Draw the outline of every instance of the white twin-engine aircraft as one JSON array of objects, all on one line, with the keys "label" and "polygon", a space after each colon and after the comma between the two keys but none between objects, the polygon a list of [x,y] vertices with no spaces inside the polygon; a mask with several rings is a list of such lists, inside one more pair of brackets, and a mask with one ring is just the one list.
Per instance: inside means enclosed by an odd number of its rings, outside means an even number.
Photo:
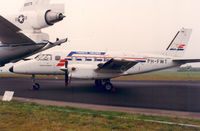
[{"label": "white twin-engine aircraft", "polygon": [[[175,37],[167,48],[163,55],[157,56],[159,55],[140,55],[134,54],[123,56],[109,54],[105,52],[94,52],[72,51],[68,52],[64,50],[62,51],[54,51],[46,53],[42,53],[36,56],[34,59],[17,63],[9,70],[12,72],[22,74],[30,74],[34,76],[37,75],[60,75],[65,74],[66,78],[64,79],[67,85],[72,78],[85,79],[91,79],[95,80],[95,85],[98,87],[102,87],[110,91],[114,89],[112,83],[111,85],[110,79],[121,76],[132,75],[162,70],[181,66],[182,64],[194,62],[200,62],[200,59],[181,59],[186,48],[191,34],[192,29],[182,29],[177,33]],[[38,83],[35,83],[35,80],[32,81],[34,82],[33,87],[35,89],[39,89],[40,87]]]},{"label": "white twin-engine aircraft", "polygon": [[47,27],[54,25],[57,22],[62,21],[65,16],[63,15],[64,11],[64,4],[50,4],[50,0],[26,0],[22,8],[18,13],[4,17],[0,15],[0,67],[10,62],[15,62],[26,57],[45,50],[55,46],[63,43],[67,41],[67,39],[63,39],[61,40],[57,39],[57,41],[53,43],[48,41],[49,39],[49,35],[41,32],[41,29]]}]

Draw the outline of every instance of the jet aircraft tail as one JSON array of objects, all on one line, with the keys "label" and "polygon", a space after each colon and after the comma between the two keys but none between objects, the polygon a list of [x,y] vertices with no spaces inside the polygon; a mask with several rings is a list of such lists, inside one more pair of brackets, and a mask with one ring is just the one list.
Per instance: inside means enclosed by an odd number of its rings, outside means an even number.
[{"label": "jet aircraft tail", "polygon": [[[49,35],[45,33],[42,33],[41,29],[54,25],[56,23],[61,21],[65,18],[64,13],[64,7],[65,7],[64,3],[59,3],[53,4],[49,1],[51,0],[25,0],[25,2],[23,5],[23,6],[20,11],[15,13],[11,16],[6,17],[6,19],[9,21],[5,24],[11,23],[14,28],[16,25],[17,31],[14,32],[17,33],[22,33],[33,41],[37,43],[39,43],[43,41],[44,40],[49,40]],[[0,23],[2,23],[1,21],[0,19]],[[9,29],[9,28],[7,30],[11,31]],[[2,29],[3,32],[2,33],[5,31],[3,30]]]},{"label": "jet aircraft tail", "polygon": [[57,12],[64,13],[64,4],[50,4],[50,0],[26,0],[21,10],[22,11],[30,11],[35,10],[42,9],[46,8],[47,10],[48,8],[52,10]]},{"label": "jet aircraft tail", "polygon": [[165,52],[165,55],[176,57],[182,57],[187,47],[192,31],[192,29],[186,29],[184,28],[179,31],[178,32],[170,44],[167,48]]},{"label": "jet aircraft tail", "polygon": [[25,2],[18,15],[15,19],[15,24],[20,28],[23,30],[39,30],[43,28],[51,26],[60,21],[66,16],[62,15],[64,14],[64,7],[65,7],[64,3],[62,4],[52,4],[51,5],[50,0],[25,0]]},{"label": "jet aircraft tail", "polygon": [[26,0],[21,10],[22,11],[29,11],[34,10],[39,7],[42,8],[43,6],[43,8],[47,6],[48,4],[49,6],[50,1],[48,0]]}]

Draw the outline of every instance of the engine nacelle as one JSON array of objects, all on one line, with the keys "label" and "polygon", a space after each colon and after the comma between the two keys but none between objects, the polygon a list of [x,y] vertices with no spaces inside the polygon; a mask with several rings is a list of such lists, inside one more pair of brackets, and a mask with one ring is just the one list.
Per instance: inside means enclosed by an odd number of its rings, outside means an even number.
[{"label": "engine nacelle", "polygon": [[62,21],[65,16],[64,17],[65,5],[63,4],[50,4],[50,0],[26,0],[26,2],[23,7],[18,14],[13,14],[13,15],[6,18],[7,19],[11,22],[17,26],[22,30],[26,32],[40,32],[40,29],[50,26],[51,26],[60,21]]},{"label": "engine nacelle", "polygon": [[25,15],[23,16],[27,17],[27,21],[33,29],[38,30],[39,30],[46,27],[51,26],[60,21],[62,21],[65,16],[64,17],[63,13],[59,12],[56,12],[52,10],[44,10],[42,11],[36,11],[38,12],[33,11],[25,13],[24,13]]},{"label": "engine nacelle", "polygon": [[62,20],[63,20],[64,16],[65,17],[62,13],[54,12],[50,10],[48,10],[45,14],[45,20],[48,25],[53,25],[53,24]]}]

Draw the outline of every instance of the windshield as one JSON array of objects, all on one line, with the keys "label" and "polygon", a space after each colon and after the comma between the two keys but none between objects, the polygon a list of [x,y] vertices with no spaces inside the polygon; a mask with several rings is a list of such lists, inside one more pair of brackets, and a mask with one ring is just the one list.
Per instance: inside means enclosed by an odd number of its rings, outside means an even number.
[{"label": "windshield", "polygon": [[35,58],[36,60],[41,61],[48,61],[52,60],[52,55],[50,54],[40,54],[39,56],[38,54]]}]

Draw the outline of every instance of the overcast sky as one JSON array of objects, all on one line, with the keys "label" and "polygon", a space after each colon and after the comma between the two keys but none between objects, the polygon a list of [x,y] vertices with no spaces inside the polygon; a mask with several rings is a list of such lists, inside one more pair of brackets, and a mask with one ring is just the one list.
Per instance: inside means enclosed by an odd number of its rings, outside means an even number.
[{"label": "overcast sky", "polygon": [[[43,31],[50,33],[50,39],[53,40],[57,37],[62,38],[67,36],[70,41],[66,47],[66,49],[92,50],[109,50],[135,52],[133,51],[141,52],[164,51],[179,29],[183,27],[193,29],[193,33],[185,57],[200,58],[200,10],[199,6],[200,4],[200,0],[63,0],[66,4],[66,17],[64,21]],[[19,10],[24,2],[24,0],[0,0],[0,14],[15,13]]]}]

